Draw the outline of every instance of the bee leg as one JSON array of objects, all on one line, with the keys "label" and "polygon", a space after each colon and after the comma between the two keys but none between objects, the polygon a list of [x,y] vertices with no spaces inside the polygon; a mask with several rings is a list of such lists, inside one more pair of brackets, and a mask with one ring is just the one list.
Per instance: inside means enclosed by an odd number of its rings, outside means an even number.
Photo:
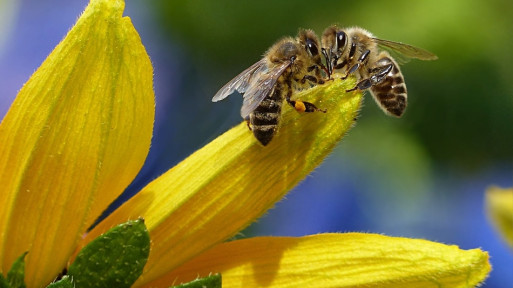
[{"label": "bee leg", "polygon": [[[325,48],[321,48],[321,52],[324,57],[326,63],[326,67],[325,65],[322,65],[322,67],[327,76],[328,80],[331,79],[332,70],[332,66],[333,67],[331,62],[335,62],[336,62],[336,58],[332,61],[329,60],[330,58],[326,49]],[[331,53],[330,54],[331,56]]]},{"label": "bee leg", "polygon": [[383,66],[372,69],[372,73],[369,78],[366,78],[358,82],[355,87],[354,87],[350,89],[346,90],[346,92],[350,92],[358,89],[360,90],[364,90],[369,88],[376,84],[381,82],[392,69],[393,68],[393,64],[390,64]]},{"label": "bee leg", "polygon": [[247,122],[246,123],[248,128],[251,132],[253,130],[251,126],[250,119],[248,115],[246,118],[243,119]]},{"label": "bee leg", "polygon": [[333,64],[333,69],[336,70],[342,69],[344,67],[348,64],[347,59],[344,59],[344,61],[340,63],[337,64],[338,59],[336,59]]},{"label": "bee leg", "polygon": [[327,111],[327,109],[321,109],[317,107],[313,104],[309,102],[303,101],[295,101],[298,102],[302,102],[305,107],[305,112],[313,112],[317,111],[319,112],[326,113]]},{"label": "bee leg", "polygon": [[[333,66],[333,70],[338,70],[343,68],[346,67],[347,64],[349,64],[349,60],[353,60],[354,55],[356,52],[356,45],[354,42],[351,44],[351,48],[350,48],[348,57],[344,58],[344,61],[341,62],[337,64],[339,58],[337,57],[334,58],[332,68]],[[346,79],[349,74],[349,73],[344,77],[341,79]]]},{"label": "bee leg", "polygon": [[358,70],[364,62],[365,61],[366,61],[370,53],[370,50],[365,50],[359,58],[356,64],[353,65],[348,71],[345,76],[342,77],[342,80],[346,79],[348,76]]},{"label": "bee leg", "polygon": [[[326,81],[333,80],[329,75],[328,70],[325,66],[321,64],[321,66],[315,66],[317,67],[315,75],[318,80],[317,84],[321,85],[325,83]],[[325,75],[322,74],[321,71],[324,71]],[[328,75],[328,77],[325,76]]]},{"label": "bee leg", "polygon": [[[323,72],[324,70],[325,75],[327,75],[326,80],[332,80],[330,71],[329,70],[325,65],[323,65],[319,68],[321,68]],[[318,69],[316,74],[317,76],[321,76],[320,71],[320,69]]]},{"label": "bee leg", "polygon": [[310,75],[305,75],[300,81],[303,85],[307,80],[309,81],[316,84],[324,84],[325,82],[325,81],[314,76]]},{"label": "bee leg", "polygon": [[373,85],[372,81],[370,78],[366,78],[356,84],[356,86],[350,89],[347,89],[346,92],[349,92],[357,90],[365,90],[369,88]]},{"label": "bee leg", "polygon": [[320,112],[326,113],[327,110],[318,108],[313,104],[309,102],[297,100],[291,100],[288,96],[286,100],[296,111],[301,112],[309,112],[307,113],[319,111]]},{"label": "bee leg", "polygon": [[317,65],[313,65],[307,68],[307,72],[311,72],[315,70],[316,70],[316,72],[318,71],[318,67]]},{"label": "bee leg", "polygon": [[356,63],[356,64],[352,66],[346,74],[340,79],[344,80],[351,74],[356,71],[360,67],[360,63]]},{"label": "bee leg", "polygon": [[317,65],[313,65],[307,68],[307,72],[311,72],[314,71],[315,75],[305,75],[301,81],[302,85],[303,84],[308,80],[313,83],[318,84],[323,84],[326,82],[321,78],[323,78],[321,74],[321,69],[325,69],[323,70],[328,74],[326,67],[325,68],[323,64],[322,67],[321,67],[316,64]]}]

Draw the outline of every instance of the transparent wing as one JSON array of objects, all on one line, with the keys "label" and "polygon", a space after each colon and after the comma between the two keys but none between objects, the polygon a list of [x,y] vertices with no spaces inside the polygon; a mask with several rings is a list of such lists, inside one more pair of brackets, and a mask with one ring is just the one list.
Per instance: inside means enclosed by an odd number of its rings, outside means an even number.
[{"label": "transparent wing", "polygon": [[382,48],[390,52],[396,60],[403,63],[408,62],[409,59],[413,58],[421,60],[435,60],[439,58],[436,55],[424,49],[407,44],[386,40],[375,38],[372,39]]},{"label": "transparent wing", "polygon": [[212,102],[216,102],[222,100],[231,94],[235,91],[237,91],[242,94],[245,93],[248,86],[253,77],[256,73],[255,72],[260,69],[264,66],[266,66],[265,59],[261,59],[261,60],[257,62],[242,72],[227,83],[216,93],[212,99]]},{"label": "transparent wing", "polygon": [[291,64],[291,61],[287,61],[279,65],[278,65],[270,69],[265,65],[261,67],[259,72],[259,76],[251,80],[245,93],[243,103],[241,110],[241,116],[245,118],[258,107],[259,104],[264,100],[266,96],[270,95],[274,88],[278,79]]}]

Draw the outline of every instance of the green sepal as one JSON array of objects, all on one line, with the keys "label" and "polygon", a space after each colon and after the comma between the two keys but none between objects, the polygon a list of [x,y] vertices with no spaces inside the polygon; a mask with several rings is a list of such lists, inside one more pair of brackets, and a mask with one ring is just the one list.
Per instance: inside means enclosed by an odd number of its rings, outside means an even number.
[{"label": "green sepal", "polygon": [[101,235],[91,242],[81,250],[68,270],[68,274],[72,277],[75,287],[130,287],[141,274],[148,257],[150,248],[150,241],[149,234],[142,218],[134,221],[129,221],[113,228]]},{"label": "green sepal", "polygon": [[25,267],[25,256],[26,256],[28,252],[24,252],[23,254],[16,259],[12,265],[10,270],[7,274],[7,283],[10,285],[7,287],[16,288],[25,288],[26,286],[24,281]]},{"label": "green sepal", "polygon": [[177,286],[173,286],[173,288],[221,288],[222,286],[222,278],[221,274],[215,274],[207,277],[197,279],[187,283],[182,284]]},{"label": "green sepal", "polygon": [[45,288],[74,288],[73,283],[70,276],[66,275],[56,282],[52,283]]}]

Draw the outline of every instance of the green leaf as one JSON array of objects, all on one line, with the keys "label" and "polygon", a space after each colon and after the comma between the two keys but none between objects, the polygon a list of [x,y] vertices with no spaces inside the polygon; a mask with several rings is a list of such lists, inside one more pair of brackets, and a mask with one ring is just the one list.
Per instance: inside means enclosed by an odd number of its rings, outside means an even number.
[{"label": "green leaf", "polygon": [[2,273],[0,273],[0,288],[10,288],[10,286],[6,279],[6,277],[5,279]]},{"label": "green leaf", "polygon": [[28,252],[25,252],[15,260],[10,270],[7,275],[7,281],[9,285],[9,287],[14,288],[25,288],[26,286],[24,281],[25,267],[25,263],[24,259]]},{"label": "green leaf", "polygon": [[70,276],[66,275],[59,280],[59,281],[52,283],[51,284],[46,287],[48,288],[74,288],[73,283]]},{"label": "green leaf", "polygon": [[134,221],[129,221],[113,228],[98,237],[82,249],[73,263],[68,270],[68,275],[72,276],[75,287],[130,287],[140,275],[147,260],[149,254],[150,244],[150,238],[143,219],[139,219]]},{"label": "green leaf", "polygon": [[215,274],[204,278],[200,278],[187,283],[176,286],[173,286],[173,288],[221,288],[222,286],[222,278],[221,274]]}]

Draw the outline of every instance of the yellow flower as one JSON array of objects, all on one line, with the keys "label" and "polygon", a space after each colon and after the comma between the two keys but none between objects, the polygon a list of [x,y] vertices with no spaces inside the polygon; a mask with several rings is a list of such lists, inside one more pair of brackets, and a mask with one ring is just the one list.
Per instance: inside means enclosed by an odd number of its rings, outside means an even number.
[{"label": "yellow flower", "polygon": [[153,70],[148,56],[128,17],[122,17],[124,2],[120,0],[92,0],[74,27],[24,86],[0,125],[0,185],[0,271],[5,274],[16,258],[27,251],[25,281],[28,287],[41,287],[51,282],[73,258],[80,248],[111,227],[131,219],[144,218],[152,241],[150,256],[142,274],[134,286],[164,287],[221,271],[225,287],[353,287],[357,286],[374,287],[471,287],[483,281],[490,270],[487,253],[477,249],[465,251],[454,247],[426,241],[369,234],[324,234],[299,238],[263,237],[223,243],[261,215],[318,166],[353,124],[361,101],[362,93],[342,93],[354,85],[354,79],[345,82],[336,80],[301,93],[296,96],[328,109],[328,113],[300,114],[288,107],[284,109],[282,123],[278,134],[268,146],[261,147],[243,122],[216,139],[152,182],[83,237],[94,220],[131,182],[141,167],[149,150],[154,118]]},{"label": "yellow flower", "polygon": [[497,187],[490,187],[486,192],[485,202],[488,215],[495,227],[501,234],[507,243],[513,248],[513,188],[506,189],[502,189]]},{"label": "yellow flower", "polygon": [[23,87],[0,125],[0,181],[2,189],[0,196],[0,267],[5,274],[13,261],[25,251],[29,251],[26,260],[26,281],[29,287],[36,287],[49,282],[64,268],[82,235],[98,216],[126,187],[139,171],[147,155],[151,141],[154,113],[154,94],[152,88],[152,65],[129,18],[123,17],[124,1],[92,1],[67,36],[54,50]]}]

